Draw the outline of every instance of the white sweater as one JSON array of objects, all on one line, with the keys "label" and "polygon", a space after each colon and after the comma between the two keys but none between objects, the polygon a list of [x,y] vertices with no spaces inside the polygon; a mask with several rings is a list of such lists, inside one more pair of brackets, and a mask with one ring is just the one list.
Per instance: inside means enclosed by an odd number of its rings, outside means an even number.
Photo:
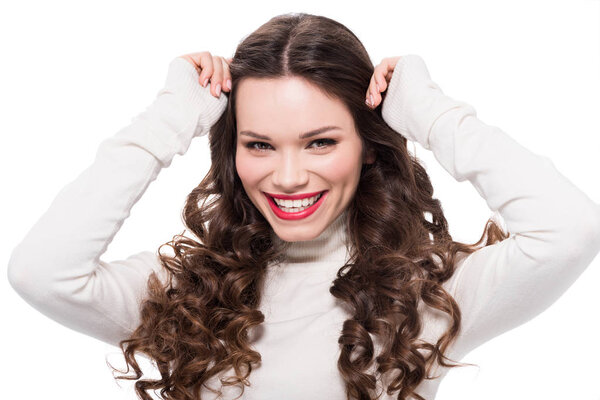
[{"label": "white sweater", "polygon": [[[454,276],[444,286],[462,308],[463,330],[448,356],[458,361],[475,347],[531,319],[554,303],[586,269],[600,249],[600,207],[557,171],[550,159],[530,152],[498,128],[481,123],[472,106],[446,96],[432,80],[421,57],[408,54],[398,61],[382,107],[383,118],[393,129],[432,151],[443,167],[458,181],[469,180],[491,209],[499,212],[511,234],[510,238],[476,252],[461,261]],[[30,305],[63,325],[116,346],[139,324],[139,303],[143,298],[148,276],[153,269],[164,277],[155,248],[131,256],[126,259],[109,261],[100,259],[137,201],[164,167],[168,167],[176,154],[184,155],[194,137],[205,135],[224,110],[228,99],[223,93],[218,100],[197,82],[197,71],[183,58],[175,58],[170,64],[165,85],[151,105],[124,128],[101,143],[93,163],[60,191],[50,206],[11,254],[8,271],[9,283]],[[341,216],[313,241],[291,243],[288,263],[270,266],[260,310],[267,316],[260,330],[251,332],[255,349],[262,354],[262,365],[252,371],[244,399],[345,399],[344,386],[336,365],[339,354],[338,339],[343,321],[350,317],[328,291],[332,281],[347,257]],[[433,344],[448,326],[447,315],[421,306],[425,327],[421,338]],[[429,400],[434,398],[440,382],[449,370],[442,367],[440,378],[422,383],[417,392]],[[238,388],[226,388],[224,399],[238,396]],[[218,389],[217,377],[210,382]]]}]

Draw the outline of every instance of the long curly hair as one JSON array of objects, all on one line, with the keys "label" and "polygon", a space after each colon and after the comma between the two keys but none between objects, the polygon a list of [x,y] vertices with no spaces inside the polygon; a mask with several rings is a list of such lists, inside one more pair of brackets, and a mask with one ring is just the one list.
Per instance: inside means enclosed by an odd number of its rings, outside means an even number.
[{"label": "long curly hair", "polygon": [[[453,275],[459,251],[467,254],[507,238],[509,234],[490,217],[479,241],[470,245],[453,241],[439,200],[433,197],[432,184],[421,161],[407,151],[407,139],[384,123],[380,107],[373,110],[365,105],[364,98],[374,67],[362,43],[347,27],[329,18],[303,13],[290,13],[274,17],[240,42],[230,65],[233,86],[228,96],[228,107],[208,133],[212,166],[202,181],[187,197],[182,214],[185,225],[197,238],[191,238],[180,234],[158,248],[161,264],[168,272],[168,282],[160,281],[154,273],[148,279],[147,296],[141,306],[141,323],[129,337],[119,343],[127,364],[135,371],[135,376],[119,376],[118,379],[136,380],[135,389],[140,399],[151,400],[147,391],[160,389],[161,398],[173,400],[200,399],[202,386],[217,373],[233,369],[235,376],[220,380],[222,385],[240,385],[243,392],[252,370],[261,360],[261,354],[252,348],[248,332],[264,322],[264,314],[258,309],[267,265],[284,260],[284,247],[271,237],[273,229],[246,194],[236,170],[236,89],[243,78],[276,78],[294,76],[304,78],[334,98],[342,101],[351,112],[365,151],[372,148],[376,154],[375,163],[363,165],[357,189],[346,210],[345,227],[352,250],[346,263],[339,269],[329,292],[354,312],[344,323],[338,341],[341,351],[337,365],[346,387],[347,398],[371,399],[377,378],[367,370],[375,358],[378,373],[392,376],[386,393],[398,392],[397,399],[407,399],[410,395],[423,400],[414,390],[429,374],[436,363],[453,368],[444,354],[460,332],[461,312],[455,300],[441,285]],[[451,325],[434,345],[418,339],[423,323],[417,307],[420,301],[451,316]],[[136,352],[152,359],[161,375],[161,379],[141,379],[142,372],[135,358]],[[378,336],[382,344],[382,353],[376,356],[370,334]],[[172,247],[174,255],[160,253],[163,246]]]}]

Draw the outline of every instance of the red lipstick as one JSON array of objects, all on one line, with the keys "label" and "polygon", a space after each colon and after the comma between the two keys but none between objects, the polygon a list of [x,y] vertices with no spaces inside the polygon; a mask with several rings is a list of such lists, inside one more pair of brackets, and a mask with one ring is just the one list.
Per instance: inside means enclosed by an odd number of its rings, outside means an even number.
[{"label": "red lipstick", "polygon": [[[328,191],[324,191],[318,200],[313,204],[307,208],[301,211],[297,212],[287,212],[281,209],[274,201],[270,194],[263,192],[267,198],[269,204],[274,214],[278,217],[282,219],[291,220],[297,220],[305,218],[309,216],[315,212],[323,203],[327,197]],[[313,195],[317,195],[322,192],[314,192],[316,193],[304,194],[300,195],[286,196],[288,200],[295,200],[313,196]],[[278,194],[274,197],[281,198]]]}]

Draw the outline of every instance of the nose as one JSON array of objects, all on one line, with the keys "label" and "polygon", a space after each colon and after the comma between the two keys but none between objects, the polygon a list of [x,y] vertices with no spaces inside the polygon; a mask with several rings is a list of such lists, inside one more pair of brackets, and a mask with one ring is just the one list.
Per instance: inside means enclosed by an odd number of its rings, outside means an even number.
[{"label": "nose", "polygon": [[308,172],[303,164],[300,155],[283,156],[280,162],[276,164],[275,169],[272,174],[272,182],[274,187],[282,192],[286,192],[293,193],[306,186],[308,182]]}]

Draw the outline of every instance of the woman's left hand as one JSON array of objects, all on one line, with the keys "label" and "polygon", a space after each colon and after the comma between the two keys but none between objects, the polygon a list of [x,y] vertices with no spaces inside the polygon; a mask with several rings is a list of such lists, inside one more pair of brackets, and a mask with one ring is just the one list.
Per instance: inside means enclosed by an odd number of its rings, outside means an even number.
[{"label": "woman's left hand", "polygon": [[381,102],[382,98],[380,93],[386,90],[391,79],[395,67],[401,56],[397,56],[395,57],[388,57],[383,59],[374,69],[366,95],[366,103],[370,108],[375,109]]}]

